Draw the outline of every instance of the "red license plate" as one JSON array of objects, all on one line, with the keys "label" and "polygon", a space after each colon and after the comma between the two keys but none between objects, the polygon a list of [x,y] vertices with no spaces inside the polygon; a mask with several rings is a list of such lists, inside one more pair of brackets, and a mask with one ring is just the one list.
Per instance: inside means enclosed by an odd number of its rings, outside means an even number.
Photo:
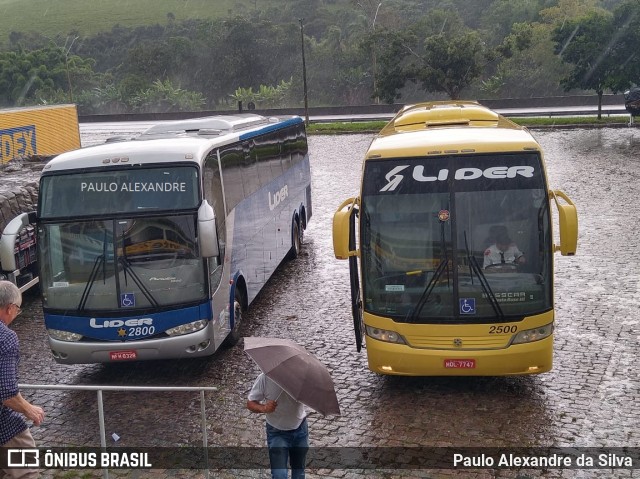
[{"label": "red license plate", "polygon": [[128,350],[124,351],[114,351],[110,352],[110,358],[112,361],[129,360],[133,360],[137,359],[137,352],[134,350]]},{"label": "red license plate", "polygon": [[444,359],[444,367],[447,368],[468,369],[472,369],[476,367],[476,359]]}]

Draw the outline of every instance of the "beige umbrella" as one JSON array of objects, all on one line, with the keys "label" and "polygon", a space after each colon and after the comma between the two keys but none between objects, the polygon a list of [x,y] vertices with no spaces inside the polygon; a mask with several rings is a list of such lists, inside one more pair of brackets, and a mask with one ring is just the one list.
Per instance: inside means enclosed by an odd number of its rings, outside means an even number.
[{"label": "beige umbrella", "polygon": [[275,382],[294,399],[306,405],[325,416],[330,415],[341,415],[332,379],[325,365],[300,345],[290,340],[277,338],[259,337],[245,337],[244,342],[244,350],[253,359],[264,374]]}]

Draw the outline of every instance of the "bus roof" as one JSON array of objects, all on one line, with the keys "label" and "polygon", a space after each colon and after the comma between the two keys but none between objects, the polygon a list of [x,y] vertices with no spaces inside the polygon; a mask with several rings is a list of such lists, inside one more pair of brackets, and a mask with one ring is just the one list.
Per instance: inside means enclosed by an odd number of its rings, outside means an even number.
[{"label": "bus roof", "polygon": [[58,155],[45,165],[44,172],[103,167],[111,165],[129,164],[164,163],[182,161],[200,163],[211,149],[244,140],[292,125],[302,123],[302,118],[295,116],[285,118],[279,117],[265,117],[253,114],[239,114],[237,115],[213,116],[172,122],[160,123],[151,127],[136,138],[123,140],[115,139],[104,144],[78,149]]},{"label": "bus roof", "polygon": [[540,147],[528,130],[476,102],[464,101],[444,101],[415,104],[405,107],[383,128],[370,145],[366,159],[401,157],[428,156],[455,154],[526,151],[541,151]]}]

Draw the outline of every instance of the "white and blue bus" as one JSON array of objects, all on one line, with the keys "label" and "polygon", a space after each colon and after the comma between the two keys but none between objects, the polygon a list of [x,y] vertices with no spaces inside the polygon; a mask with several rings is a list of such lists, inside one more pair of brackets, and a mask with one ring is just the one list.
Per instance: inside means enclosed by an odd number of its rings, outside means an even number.
[{"label": "white and blue bus", "polygon": [[218,116],[157,124],[133,140],[115,141],[58,155],[46,165],[41,176],[37,220],[38,260],[45,321],[52,353],[57,362],[68,364],[208,356],[224,344],[232,345],[239,340],[242,315],[284,258],[295,258],[301,249],[303,234],[312,213],[310,168],[305,127],[300,117],[268,118],[250,113],[231,116]]}]

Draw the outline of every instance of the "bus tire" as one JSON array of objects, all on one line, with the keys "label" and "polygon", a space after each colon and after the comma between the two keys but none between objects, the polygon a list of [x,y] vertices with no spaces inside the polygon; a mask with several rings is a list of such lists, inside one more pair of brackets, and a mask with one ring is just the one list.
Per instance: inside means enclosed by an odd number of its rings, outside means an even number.
[{"label": "bus tire", "polygon": [[235,295],[234,302],[234,323],[229,335],[225,338],[224,345],[227,347],[231,347],[238,343],[241,337],[240,331],[242,323],[242,319],[244,308],[244,291],[236,285],[234,295]]},{"label": "bus tire", "polygon": [[296,259],[299,255],[302,248],[302,244],[303,234],[298,222],[294,220],[293,224],[292,237],[292,246],[289,252],[289,259],[292,260]]}]

